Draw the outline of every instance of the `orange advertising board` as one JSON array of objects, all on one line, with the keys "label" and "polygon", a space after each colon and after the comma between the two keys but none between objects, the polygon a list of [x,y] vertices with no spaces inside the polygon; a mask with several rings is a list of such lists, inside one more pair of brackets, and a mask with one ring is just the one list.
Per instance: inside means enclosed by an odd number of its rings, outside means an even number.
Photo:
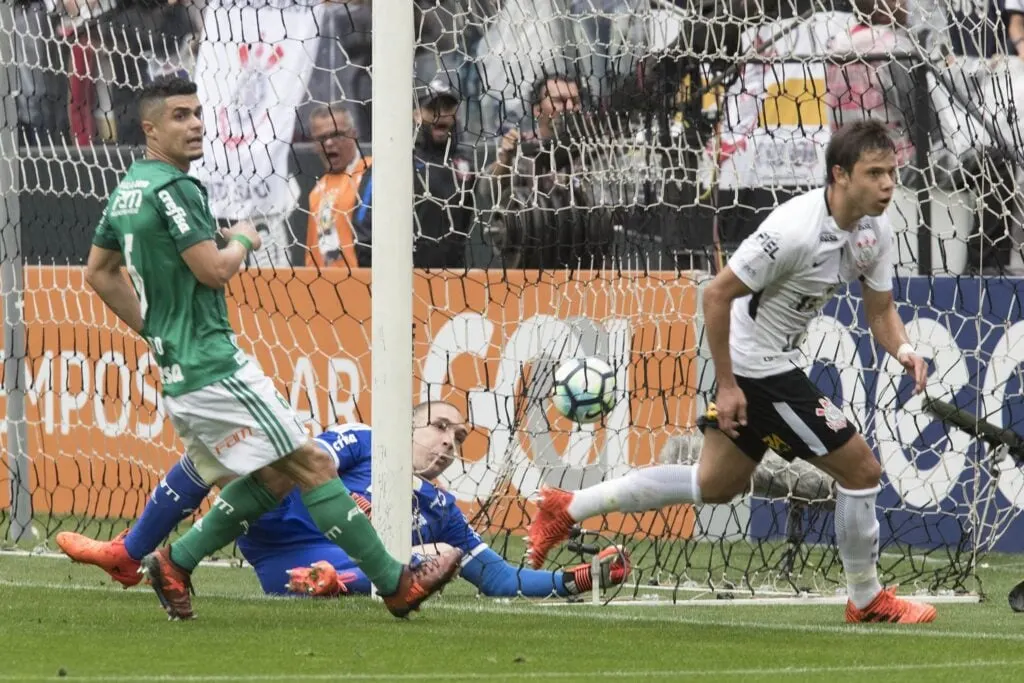
[{"label": "orange advertising board", "polygon": [[[697,380],[695,328],[696,289],[685,275],[590,272],[566,273],[475,271],[457,274],[417,272],[414,280],[413,345],[415,378],[410,386],[414,400],[444,398],[467,410],[474,430],[464,449],[464,462],[452,466],[445,482],[473,515],[483,507],[489,527],[518,528],[524,509],[522,500],[544,483],[574,488],[652,461],[667,437],[694,423],[692,399]],[[28,267],[24,305],[29,356],[21,366],[28,391],[26,409],[34,509],[40,513],[136,517],[160,475],[180,457],[181,448],[158,397],[158,371],[144,342],[129,332],[85,285],[82,268]],[[286,271],[249,271],[229,285],[229,306],[241,346],[253,356],[310,425],[311,431],[339,422],[370,421],[370,272],[300,268]],[[560,358],[596,354],[611,360],[625,396],[600,429],[580,428],[555,414],[546,399],[552,371]],[[9,505],[9,470],[0,463],[0,508]],[[654,534],[659,521],[624,520]],[[0,396],[0,415],[6,414],[6,396]]]}]

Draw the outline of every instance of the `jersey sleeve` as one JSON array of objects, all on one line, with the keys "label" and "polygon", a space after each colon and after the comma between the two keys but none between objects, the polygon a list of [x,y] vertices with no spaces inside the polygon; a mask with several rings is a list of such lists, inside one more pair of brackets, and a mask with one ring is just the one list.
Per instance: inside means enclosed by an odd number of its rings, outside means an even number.
[{"label": "jersey sleeve", "polygon": [[481,593],[489,597],[514,597],[520,595],[527,597],[545,598],[556,595],[564,597],[568,595],[564,578],[565,572],[559,571],[536,570],[521,568],[511,565],[492,549],[484,545],[480,551],[472,555],[464,557],[461,576],[479,589]]},{"label": "jersey sleeve", "polygon": [[892,291],[894,238],[891,228],[885,219],[881,218],[878,223],[879,245],[879,254],[873,265],[865,271],[862,277],[863,283],[871,289],[878,292]]},{"label": "jersey sleeve", "polygon": [[330,429],[313,439],[330,454],[334,460],[339,475],[343,475],[369,463],[372,453],[368,440],[351,433],[346,434],[342,432]]},{"label": "jersey sleeve", "polygon": [[92,244],[103,249],[115,251],[120,251],[121,247],[116,232],[110,225],[107,219],[107,211],[105,208],[97,226],[93,237]]},{"label": "jersey sleeve", "polygon": [[206,199],[198,185],[188,179],[179,179],[158,190],[156,194],[157,211],[164,217],[167,229],[180,253],[200,242],[214,239],[213,220],[209,212]]},{"label": "jersey sleeve", "polygon": [[439,541],[463,550],[467,559],[475,556],[487,548],[483,540],[469,525],[464,515],[452,497],[448,494],[445,506],[446,520]]},{"label": "jersey sleeve", "polygon": [[744,240],[730,259],[728,264],[730,268],[743,283],[754,292],[762,291],[780,277],[792,271],[799,260],[801,252],[800,243],[789,234],[781,230],[781,218],[779,214],[773,214],[751,235]]}]

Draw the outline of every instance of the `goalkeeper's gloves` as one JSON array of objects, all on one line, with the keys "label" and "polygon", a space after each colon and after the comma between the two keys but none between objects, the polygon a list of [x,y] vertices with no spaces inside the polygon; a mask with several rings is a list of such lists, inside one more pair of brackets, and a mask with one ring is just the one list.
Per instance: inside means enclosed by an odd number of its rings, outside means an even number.
[{"label": "goalkeeper's gloves", "polygon": [[349,593],[348,585],[359,577],[353,572],[347,571],[339,574],[333,565],[326,561],[319,561],[308,567],[300,567],[287,570],[289,580],[286,586],[288,592],[315,597],[333,597]]},{"label": "goalkeeper's gloves", "polygon": [[351,492],[350,494],[359,509],[364,513],[367,518],[372,518],[372,505],[370,501],[359,493]]},{"label": "goalkeeper's gloves", "polygon": [[[599,585],[601,589],[606,589],[623,583],[628,577],[631,570],[630,556],[627,550],[621,546],[611,546],[601,551],[597,556],[600,561],[600,570]],[[574,595],[591,590],[593,586],[592,568],[589,562],[566,569],[563,576],[565,586],[568,593]]]}]

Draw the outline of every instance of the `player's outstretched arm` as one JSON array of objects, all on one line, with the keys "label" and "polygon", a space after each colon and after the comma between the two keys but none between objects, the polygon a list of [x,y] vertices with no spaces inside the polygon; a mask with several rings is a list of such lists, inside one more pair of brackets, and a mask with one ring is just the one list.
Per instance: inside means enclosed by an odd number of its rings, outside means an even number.
[{"label": "player's outstretched arm", "polygon": [[897,311],[891,291],[877,291],[866,284],[862,287],[866,318],[873,336],[884,349],[901,363],[915,382],[915,394],[923,391],[927,383],[928,367],[926,361],[915,353],[914,347],[910,342],[904,324]]},{"label": "player's outstretched arm", "polygon": [[[531,598],[543,598],[555,595],[562,597],[579,594],[590,590],[593,585],[592,568],[589,562],[557,571],[535,570],[517,566],[507,562],[493,550],[485,547],[466,561],[461,571],[461,576],[476,586],[487,597],[508,597],[521,596]],[[601,554],[602,576],[598,579],[605,588],[623,583],[630,574],[629,554],[620,548],[608,548]]]},{"label": "player's outstretched arm", "polygon": [[89,251],[85,278],[87,283],[113,312],[135,332],[141,336],[144,324],[139,298],[132,286],[122,273],[123,258],[120,251],[108,249],[93,245]]},{"label": "player's outstretched arm", "polygon": [[565,581],[567,572],[535,570],[523,568],[509,564],[504,558],[488,546],[470,526],[464,515],[451,497],[443,512],[447,519],[444,527],[439,536],[425,546],[446,544],[464,550],[463,564],[460,575],[479,589],[482,594],[491,597],[512,597],[520,595],[531,597],[549,597],[553,595],[565,596],[570,594]]},{"label": "player's outstretched arm", "polygon": [[549,597],[553,595],[564,596],[569,595],[564,579],[565,572],[527,569],[514,566],[508,563],[496,552],[490,548],[484,548],[465,563],[461,571],[461,576],[479,589],[487,597],[514,597],[520,595],[527,597]]}]

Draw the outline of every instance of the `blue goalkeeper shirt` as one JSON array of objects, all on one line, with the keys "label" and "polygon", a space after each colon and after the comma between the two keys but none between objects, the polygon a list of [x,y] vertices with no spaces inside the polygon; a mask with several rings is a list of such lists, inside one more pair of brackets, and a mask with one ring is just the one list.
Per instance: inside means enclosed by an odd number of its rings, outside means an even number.
[{"label": "blue goalkeeper shirt", "polygon": [[[432,543],[445,543],[462,550],[470,557],[487,546],[481,538],[469,525],[464,515],[458,507],[454,496],[426,481],[415,477],[413,488],[413,545]],[[323,542],[324,538],[302,502],[300,493],[297,488],[286,498],[281,506],[259,518],[237,542],[245,556],[272,553],[282,546],[291,547]],[[372,431],[366,424],[351,423],[333,427],[316,437],[315,441],[334,458],[340,478],[348,489],[372,501],[371,478]]]},{"label": "blue goalkeeper shirt", "polygon": [[[412,507],[412,545],[444,543],[465,551],[461,575],[488,596],[512,596],[520,594],[532,597],[541,597],[553,594],[564,596],[568,594],[563,571],[532,570],[511,565],[487,545],[470,526],[452,494],[425,481],[415,477]],[[254,565],[272,560],[276,556],[306,548],[334,546],[317,528],[301,499],[301,493],[295,488],[278,508],[261,516],[237,542],[244,557]],[[372,502],[371,477],[372,432],[368,425],[356,423],[332,427],[315,438],[316,442],[334,458],[340,478],[350,491],[361,495]]]}]

